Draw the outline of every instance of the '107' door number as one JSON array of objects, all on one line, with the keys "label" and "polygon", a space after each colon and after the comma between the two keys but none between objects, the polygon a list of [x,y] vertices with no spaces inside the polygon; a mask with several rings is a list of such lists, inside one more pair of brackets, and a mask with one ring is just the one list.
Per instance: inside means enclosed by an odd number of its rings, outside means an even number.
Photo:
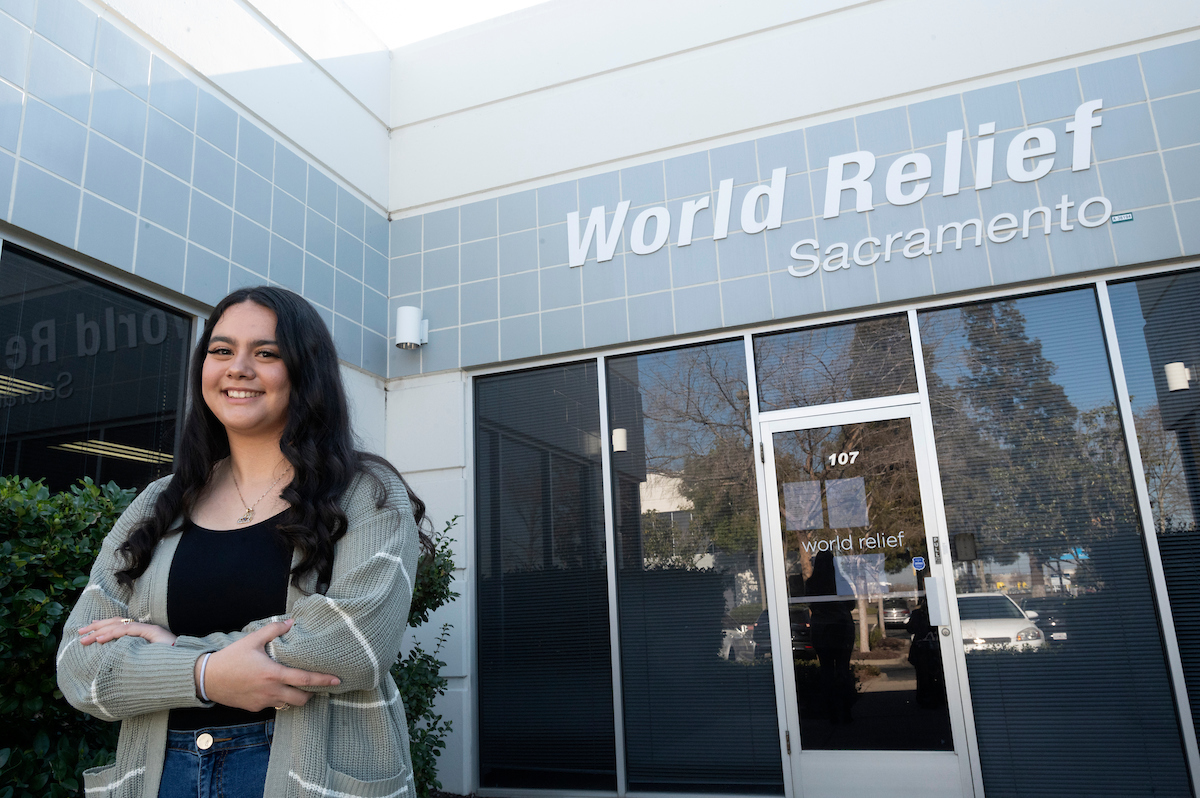
[{"label": "'107' door number", "polygon": [[847,452],[835,453],[828,455],[829,462],[831,466],[853,464],[859,455],[859,450]]}]

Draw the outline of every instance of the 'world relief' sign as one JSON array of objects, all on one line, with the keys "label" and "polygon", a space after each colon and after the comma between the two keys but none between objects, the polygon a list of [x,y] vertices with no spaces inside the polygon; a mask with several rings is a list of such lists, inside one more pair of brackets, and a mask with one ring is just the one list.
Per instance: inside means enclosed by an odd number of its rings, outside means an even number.
[{"label": "'world relief' sign", "polygon": [[[1017,237],[1028,238],[1032,228],[1049,236],[1055,225],[1063,232],[1075,229],[1067,212],[1078,204],[1065,193],[1056,204],[997,214],[985,223],[980,217],[939,225],[934,231],[924,227],[863,238],[852,245],[847,242],[827,243],[823,250],[817,239],[803,239],[792,244],[790,274],[803,278],[823,269],[830,272],[892,260],[894,253],[910,259],[942,252],[951,239],[957,251],[967,242],[982,247],[983,237],[998,245]],[[878,167],[875,155],[865,150],[830,157],[824,194],[823,218],[839,217],[844,191],[853,192],[856,213],[873,209],[873,187],[868,181]],[[570,267],[583,266],[594,239],[598,263],[612,260],[631,202],[621,201],[606,227],[606,206],[593,207],[581,232],[579,212],[568,213],[567,228]],[[1059,144],[1053,129],[1038,126],[1014,136],[1004,155],[1005,170],[1011,181],[1034,182],[1052,171]],[[900,207],[918,202],[929,192],[933,165],[928,155],[918,152],[900,155],[888,165],[885,186],[886,202]],[[750,235],[782,226],[786,168],[773,169],[770,182],[749,190],[740,207],[740,228]],[[1071,171],[1085,171],[1091,167],[1091,132],[1101,124],[1102,99],[1083,102],[1063,130],[1070,138]],[[634,254],[645,255],[661,250],[671,235],[673,220],[666,206],[643,209],[631,225],[629,247]],[[991,188],[995,163],[995,122],[978,125],[975,191]],[[941,193],[948,197],[960,193],[964,129],[947,132]],[[1085,228],[1099,227],[1112,217],[1111,202],[1101,195],[1079,202],[1074,222]],[[733,179],[720,181],[713,217],[714,240],[727,238],[732,210]],[[680,247],[691,245],[696,215],[709,209],[709,196],[683,202],[674,243]],[[764,214],[759,218],[759,202],[763,200]]]}]

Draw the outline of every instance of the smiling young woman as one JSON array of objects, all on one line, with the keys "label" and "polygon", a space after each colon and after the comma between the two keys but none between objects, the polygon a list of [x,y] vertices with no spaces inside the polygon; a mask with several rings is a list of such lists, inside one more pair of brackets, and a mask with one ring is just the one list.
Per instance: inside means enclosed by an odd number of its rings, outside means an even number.
[{"label": "smiling young woman", "polygon": [[239,289],[216,306],[194,353],[189,376],[191,397],[174,474],[149,486],[112,528],[59,648],[59,685],[71,705],[98,717],[124,723],[114,765],[84,774],[87,789],[128,796],[223,795],[396,795],[413,788],[404,710],[388,672],[404,632],[418,553],[431,544],[421,525],[425,508],[388,462],[355,449],[334,345],[322,320],[305,300],[281,288]]}]

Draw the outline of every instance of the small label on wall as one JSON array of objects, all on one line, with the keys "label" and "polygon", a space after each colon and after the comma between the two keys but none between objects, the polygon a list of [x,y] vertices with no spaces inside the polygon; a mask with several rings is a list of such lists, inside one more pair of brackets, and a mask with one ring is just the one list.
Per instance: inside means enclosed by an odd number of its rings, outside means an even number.
[{"label": "small label on wall", "polygon": [[1123,212],[1125,213],[1113,214],[1110,221],[1114,224],[1123,222],[1132,221],[1134,217],[1132,212]]}]

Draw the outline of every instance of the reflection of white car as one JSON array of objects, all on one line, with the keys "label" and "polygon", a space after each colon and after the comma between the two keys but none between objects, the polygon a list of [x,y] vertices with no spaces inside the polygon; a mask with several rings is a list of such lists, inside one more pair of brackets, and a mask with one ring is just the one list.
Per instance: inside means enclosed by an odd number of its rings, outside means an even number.
[{"label": "reflection of white car", "polygon": [[999,593],[981,593],[977,594],[959,594],[958,606],[963,636],[964,649],[968,652],[1008,647],[1032,649],[1041,647],[1044,643],[1044,635],[1033,622],[1038,617],[1035,611],[1024,612],[1009,596]]}]

